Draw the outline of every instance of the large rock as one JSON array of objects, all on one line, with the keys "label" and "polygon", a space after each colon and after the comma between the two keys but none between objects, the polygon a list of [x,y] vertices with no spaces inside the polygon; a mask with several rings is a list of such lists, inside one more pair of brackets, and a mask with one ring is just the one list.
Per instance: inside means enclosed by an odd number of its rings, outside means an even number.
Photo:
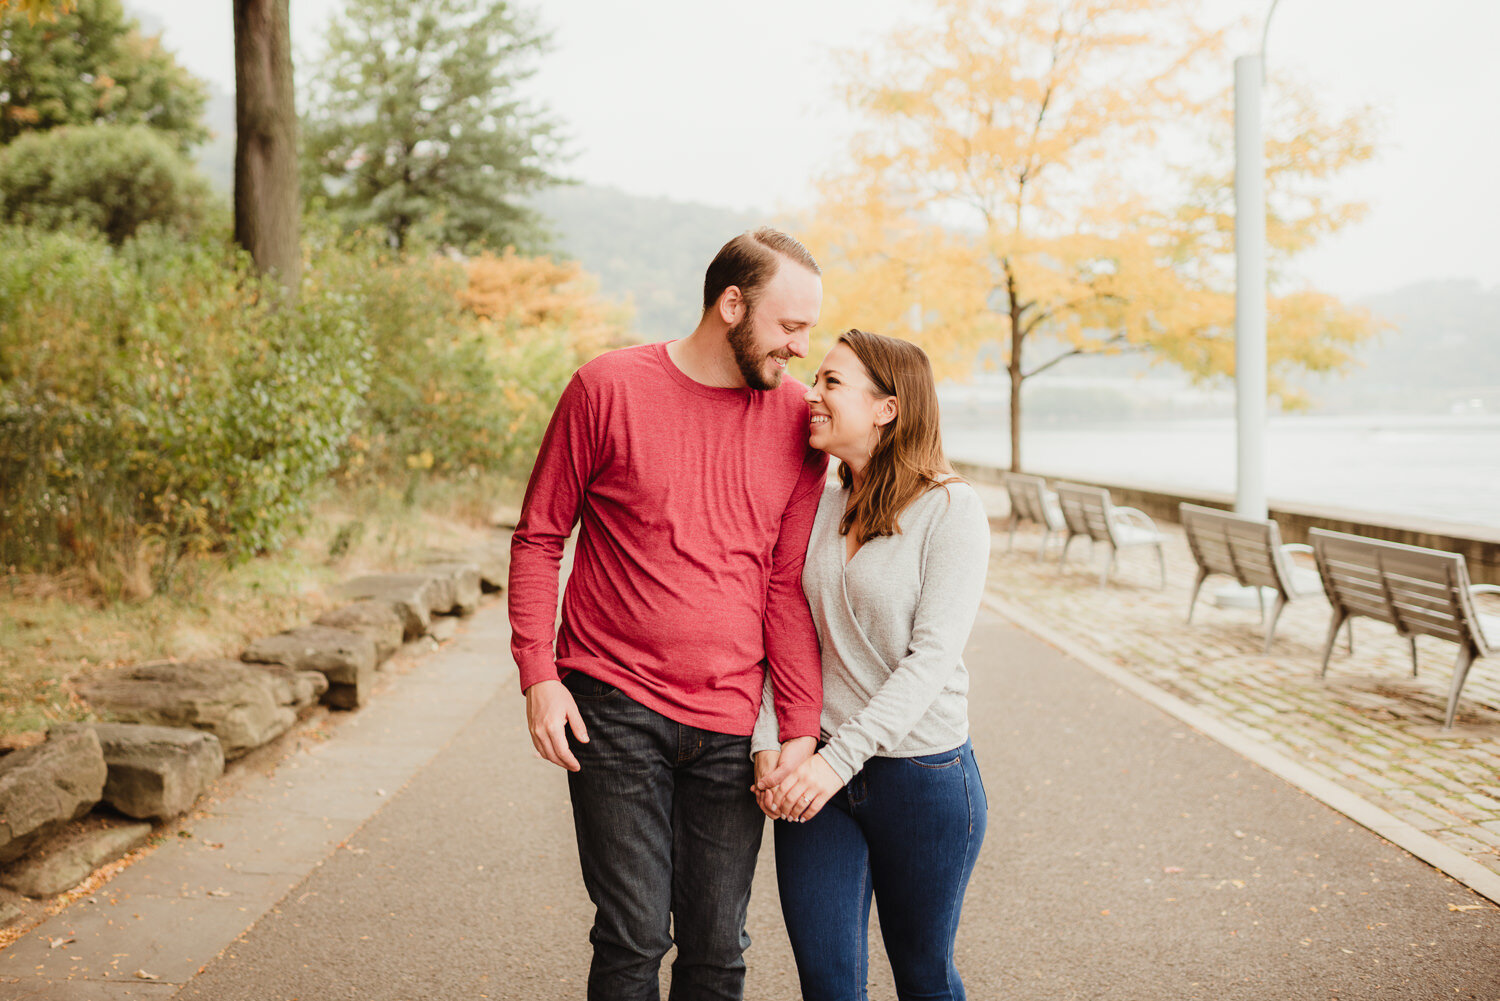
[{"label": "large rock", "polygon": [[376,663],[376,652],[373,640],[358,632],[321,625],[299,627],[276,635],[255,640],[242,655],[243,661],[279,665],[302,671],[318,671],[332,683],[352,684],[360,674],[373,671]]},{"label": "large rock", "polygon": [[278,699],[281,703],[292,707],[295,713],[316,703],[329,687],[326,677],[319,672],[299,670],[273,665],[265,665],[263,669],[270,677]]},{"label": "large rock", "polygon": [[246,661],[283,665],[297,670],[318,671],[328,680],[328,689],[323,698],[326,703],[341,708],[357,708],[367,700],[375,678],[376,662],[375,644],[370,638],[358,632],[314,624],[256,640],[241,656]]},{"label": "large rock", "polygon": [[377,664],[389,659],[402,645],[404,632],[402,617],[389,602],[363,598],[327,612],[316,619],[316,624],[356,632],[368,637],[374,644]]},{"label": "large rock", "polygon": [[79,884],[100,866],[119,858],[144,843],[151,833],[152,824],[142,822],[124,822],[81,833],[51,845],[0,873],[0,884],[18,893],[35,898],[50,896],[64,892]]},{"label": "large rock", "polygon": [[447,586],[442,592],[442,606],[433,608],[434,613],[454,613],[467,616],[477,611],[481,593],[481,574],[477,564],[455,559],[434,559],[428,558],[419,565],[422,571],[431,574]]},{"label": "large rock", "polygon": [[193,662],[148,664],[96,674],[87,678],[77,687],[90,704],[121,722],[205,730],[218,737],[225,758],[234,759],[282,734],[295,722],[298,710],[310,705],[327,686],[326,679],[316,673],[269,669],[224,658]]},{"label": "large rock", "polygon": [[224,754],[217,736],[203,730],[131,724],[75,724],[54,728],[54,732],[88,727],[97,735],[109,771],[102,799],[119,812],[136,819],[165,819],[185,813],[224,771]]},{"label": "large rock", "polygon": [[431,575],[415,574],[391,574],[360,577],[343,585],[340,589],[341,597],[352,600],[371,599],[386,602],[401,616],[404,640],[413,640],[427,633],[435,600],[442,601],[441,586]]},{"label": "large rock", "polygon": [[479,571],[481,589],[485,592],[501,592],[508,582],[509,550],[507,544],[496,544],[450,549],[436,548],[425,551],[420,560],[425,563],[457,562],[474,564]]},{"label": "large rock", "polygon": [[26,853],[33,845],[89,811],[100,799],[108,773],[98,737],[89,731],[58,734],[39,745],[0,757],[0,865],[9,862]]}]

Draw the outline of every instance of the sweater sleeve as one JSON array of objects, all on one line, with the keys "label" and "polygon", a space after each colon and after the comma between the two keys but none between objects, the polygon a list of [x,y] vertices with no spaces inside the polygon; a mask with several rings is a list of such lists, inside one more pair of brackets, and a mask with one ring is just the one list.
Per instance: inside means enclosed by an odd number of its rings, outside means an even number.
[{"label": "sweater sleeve", "polygon": [[751,757],[760,751],[779,750],[778,729],[773,692],[769,673],[767,673],[763,686],[761,705],[751,738]]},{"label": "sweater sleeve", "polygon": [[580,518],[585,490],[593,470],[598,447],[591,404],[580,376],[575,373],[563,393],[547,427],[524,497],[520,520],[512,536],[507,595],[512,634],[511,647],[523,691],[536,683],[557,678],[554,648],[561,560],[565,542]]},{"label": "sweater sleeve", "polygon": [[781,741],[819,735],[822,700],[822,671],[818,639],[801,581],[808,543],[827,476],[827,454],[808,448],[794,491],[783,513],[781,525],[773,553],[763,623],[763,640]]},{"label": "sweater sleeve", "polygon": [[911,639],[906,653],[866,705],[844,723],[820,752],[844,782],[848,782],[870,757],[896,747],[919,722],[957,670],[979,608],[987,571],[990,542],[989,524],[976,493],[967,487],[951,489],[945,509],[932,523],[924,547],[919,594],[913,617]]}]

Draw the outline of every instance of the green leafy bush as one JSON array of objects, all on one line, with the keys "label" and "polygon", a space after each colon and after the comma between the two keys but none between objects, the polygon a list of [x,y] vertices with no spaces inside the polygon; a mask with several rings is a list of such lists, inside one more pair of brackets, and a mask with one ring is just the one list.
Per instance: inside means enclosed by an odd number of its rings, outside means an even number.
[{"label": "green leafy bush", "polygon": [[183,555],[217,552],[234,560],[277,548],[300,529],[320,491],[358,482],[390,485],[409,498],[430,481],[527,472],[557,396],[575,367],[619,335],[617,311],[600,304],[575,269],[513,256],[461,264],[425,251],[396,256],[377,239],[339,237],[313,222],[304,235],[308,260],[296,305],[289,306],[220,235],[187,241],[150,227],[117,246],[89,233],[0,227],[0,570],[46,572],[82,567],[109,593],[126,595],[144,578],[157,590],[170,585]]},{"label": "green leafy bush", "polygon": [[174,148],[170,135],[143,125],[93,125],[61,127],[44,132],[27,132],[0,149],[0,220],[48,229],[88,226],[119,245],[149,223],[190,236],[202,228],[211,202],[209,187],[185,156]]},{"label": "green leafy bush", "polygon": [[46,234],[0,229],[0,562],[19,569],[48,570],[83,563],[118,581],[142,558],[149,559],[158,586],[165,585],[182,554],[213,550],[238,558],[279,545],[305,512],[315,490],[339,466],[369,384],[371,355],[359,324],[356,300],[341,294],[306,294],[294,308],[272,309],[276,297],[254,280],[244,258],[154,234],[117,248],[74,234]]}]

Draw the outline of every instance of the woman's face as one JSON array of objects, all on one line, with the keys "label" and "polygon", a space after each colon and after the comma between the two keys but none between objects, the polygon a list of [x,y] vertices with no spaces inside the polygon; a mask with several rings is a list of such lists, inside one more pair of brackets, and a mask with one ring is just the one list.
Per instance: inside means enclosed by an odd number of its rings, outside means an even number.
[{"label": "woman's face", "polygon": [[827,354],[805,398],[810,406],[809,440],[811,445],[841,460],[857,471],[866,464],[878,439],[878,429],[896,417],[896,399],[879,394],[862,363],[847,344],[839,342]]}]

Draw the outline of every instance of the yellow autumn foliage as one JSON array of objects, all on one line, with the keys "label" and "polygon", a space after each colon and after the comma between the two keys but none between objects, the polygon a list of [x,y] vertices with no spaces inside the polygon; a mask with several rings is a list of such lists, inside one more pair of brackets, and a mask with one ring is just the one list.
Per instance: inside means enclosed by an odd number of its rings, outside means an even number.
[{"label": "yellow autumn foliage", "polygon": [[486,253],[466,261],[467,285],[458,294],[463,306],[498,332],[525,330],[540,335],[565,337],[581,362],[627,342],[630,319],[629,308],[600,297],[597,279],[585,272],[577,262],[557,261],[545,256],[526,257],[509,248],[500,255]]},{"label": "yellow autumn foliage", "polygon": [[[817,208],[798,228],[825,268],[824,339],[852,325],[913,339],[928,351],[940,375],[966,377],[981,351],[997,354],[1010,374],[1012,458],[1019,469],[1020,387],[1025,380],[1074,355],[1147,349],[1202,379],[1233,371],[1232,146],[1225,133],[1228,92],[1203,93],[1203,79],[1228,65],[1222,33],[1202,26],[1193,0],[931,0],[929,18],[891,34],[883,45],[845,57],[847,101],[869,124],[853,143],[845,173],[826,179]],[[1372,318],[1327,296],[1295,287],[1286,261],[1359,216],[1360,207],[1338,200],[1333,182],[1343,169],[1372,155],[1368,115],[1329,118],[1304,92],[1284,90],[1267,123],[1268,231],[1273,282],[1269,340],[1273,390],[1294,403],[1279,375],[1300,368],[1327,370],[1349,364],[1351,347],[1375,328]]]}]

